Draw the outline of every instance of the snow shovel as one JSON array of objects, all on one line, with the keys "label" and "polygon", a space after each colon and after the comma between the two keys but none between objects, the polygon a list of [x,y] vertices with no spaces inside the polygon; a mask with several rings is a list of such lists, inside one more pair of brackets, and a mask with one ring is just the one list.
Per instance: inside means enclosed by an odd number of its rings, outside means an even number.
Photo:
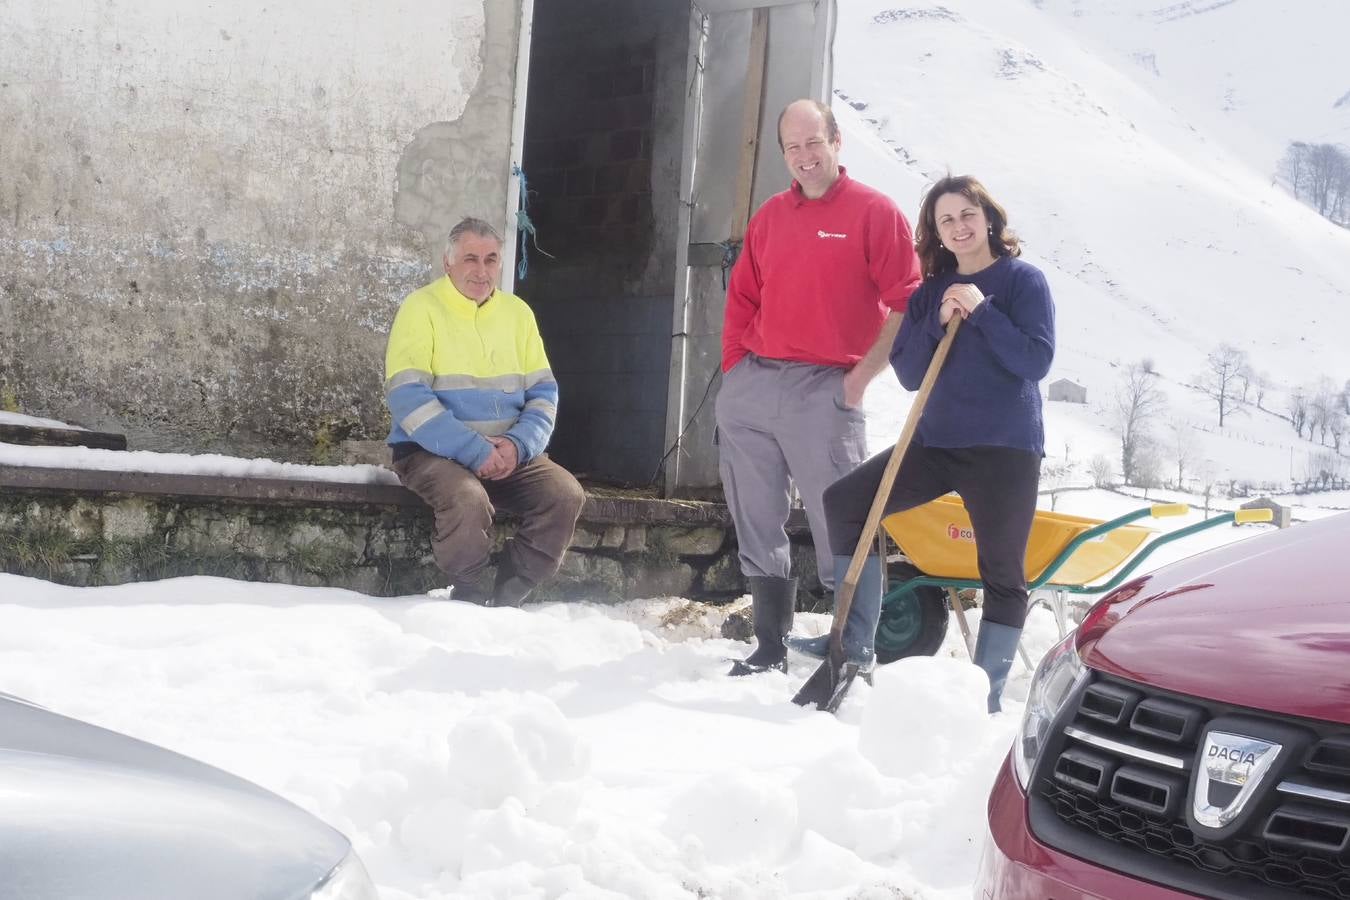
[{"label": "snow shovel", "polygon": [[907,451],[929,396],[947,356],[961,321],[960,314],[954,314],[947,324],[945,333],[935,351],[896,444],[891,453],[842,584],[837,585],[828,656],[793,697],[793,703],[802,706],[813,704],[820,710],[835,713],[858,671],[858,665],[846,662],[842,642],[844,629],[861,572],[881,520],[899,468]]}]

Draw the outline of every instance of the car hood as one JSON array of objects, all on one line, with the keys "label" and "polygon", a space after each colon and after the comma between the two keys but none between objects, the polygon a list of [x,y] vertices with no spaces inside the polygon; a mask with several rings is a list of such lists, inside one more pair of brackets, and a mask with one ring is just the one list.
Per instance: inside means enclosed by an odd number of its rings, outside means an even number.
[{"label": "car hood", "polygon": [[1122,586],[1091,611],[1077,639],[1081,658],[1092,668],[1166,690],[1261,710],[1350,724],[1350,680],[1345,677],[1350,644],[1350,517],[1344,514],[1243,541],[1192,557]]},{"label": "car hood", "polygon": [[244,780],[170,751],[0,695],[0,896],[30,900],[184,900],[299,900],[343,859],[350,846],[341,834],[282,798]]}]

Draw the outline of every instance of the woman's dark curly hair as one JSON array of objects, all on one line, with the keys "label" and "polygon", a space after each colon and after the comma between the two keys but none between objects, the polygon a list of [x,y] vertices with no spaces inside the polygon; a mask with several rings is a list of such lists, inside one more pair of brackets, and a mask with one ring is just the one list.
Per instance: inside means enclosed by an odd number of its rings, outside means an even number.
[{"label": "woman's dark curly hair", "polygon": [[935,209],[937,200],[947,193],[960,194],[982,208],[991,228],[988,238],[990,249],[994,256],[1021,256],[1020,240],[1007,224],[1007,216],[1003,207],[994,200],[986,188],[974,176],[964,175],[956,176],[948,175],[934,184],[924,196],[915,232],[916,248],[924,277],[954,270],[957,264],[955,255],[943,247],[937,230]]}]

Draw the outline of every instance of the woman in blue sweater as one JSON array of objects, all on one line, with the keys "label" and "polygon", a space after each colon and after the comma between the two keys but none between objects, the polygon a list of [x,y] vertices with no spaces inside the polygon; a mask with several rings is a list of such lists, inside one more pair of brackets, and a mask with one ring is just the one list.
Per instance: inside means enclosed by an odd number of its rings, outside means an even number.
[{"label": "woman in blue sweater", "polygon": [[[917,390],[952,315],[964,320],[931,394],[887,502],[886,514],[912,508],[955,490],[962,498],[972,520],[984,593],[983,615],[974,660],[990,678],[989,711],[996,712],[1028,609],[1024,559],[1036,502],[1044,438],[1039,381],[1048,373],[1054,353],[1054,304],[1042,272],[1020,259],[1019,239],[1008,229],[1006,213],[979,181],[969,176],[947,176],[925,195],[916,228],[916,244],[925,279],[911,298],[889,359],[903,387]],[[838,585],[842,583],[889,457],[890,451],[875,456],[825,490],[824,503]],[[842,640],[848,662],[870,668],[882,596],[882,561],[870,555],[858,581]],[[827,637],[789,642],[798,650],[823,658]]]}]

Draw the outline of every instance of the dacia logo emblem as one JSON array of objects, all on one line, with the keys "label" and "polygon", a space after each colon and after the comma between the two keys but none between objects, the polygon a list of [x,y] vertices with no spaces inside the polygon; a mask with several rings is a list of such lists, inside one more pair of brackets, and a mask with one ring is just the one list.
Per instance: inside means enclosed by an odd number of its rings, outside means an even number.
[{"label": "dacia logo emblem", "polygon": [[1201,763],[1197,772],[1192,811],[1197,822],[1210,828],[1221,828],[1235,819],[1249,801],[1264,777],[1279,756],[1282,745],[1247,736],[1211,730],[1206,736]]}]

